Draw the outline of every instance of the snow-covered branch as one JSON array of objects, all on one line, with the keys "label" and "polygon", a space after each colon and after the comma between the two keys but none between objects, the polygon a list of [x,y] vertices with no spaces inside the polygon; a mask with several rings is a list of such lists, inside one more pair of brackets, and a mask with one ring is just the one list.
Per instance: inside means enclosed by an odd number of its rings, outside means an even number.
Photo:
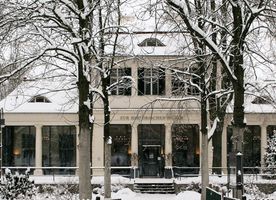
[{"label": "snow-covered branch", "polygon": [[211,140],[212,137],[217,127],[217,123],[220,122],[219,118],[217,117],[216,116],[215,120],[214,120],[211,128],[208,132],[208,141]]}]

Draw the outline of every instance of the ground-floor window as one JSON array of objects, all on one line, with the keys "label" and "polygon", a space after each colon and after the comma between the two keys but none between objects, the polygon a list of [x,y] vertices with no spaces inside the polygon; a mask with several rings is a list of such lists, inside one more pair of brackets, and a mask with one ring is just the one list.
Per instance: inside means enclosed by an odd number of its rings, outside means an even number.
[{"label": "ground-floor window", "polygon": [[138,143],[139,159],[139,163],[140,175],[146,177],[163,177],[164,173],[164,150],[165,126],[160,124],[142,124],[138,125]]},{"label": "ground-floor window", "polygon": [[271,138],[276,132],[276,125],[271,125],[267,126],[267,138]]},{"label": "ground-floor window", "polygon": [[[121,124],[117,125],[114,124],[110,125],[110,134],[112,138],[112,146],[111,150],[112,152],[111,165],[119,167],[120,166],[130,166],[131,164],[130,160],[131,154],[131,125],[127,125]],[[129,170],[127,169],[112,169],[112,173],[125,174],[129,174]]]},{"label": "ground-floor window", "polygon": [[16,166],[20,167],[21,166],[25,167],[30,166],[34,166],[35,164],[35,127],[31,126],[6,126],[3,130],[3,155],[2,153],[3,161],[3,166],[9,166],[13,167]]},{"label": "ground-floor window", "polygon": [[65,174],[73,174],[76,170],[68,169],[64,169],[67,167],[76,167],[76,128],[73,126],[43,126],[42,131],[42,163],[43,167],[66,167],[63,169],[59,169],[55,170],[47,169],[44,170],[44,174],[54,173]]},{"label": "ground-floor window", "polygon": [[180,175],[189,173],[190,174],[197,174],[199,171],[199,136],[199,126],[195,124],[174,124],[172,127],[172,161],[173,163],[175,176],[180,176]]},{"label": "ground-floor window", "polygon": [[[256,169],[253,168],[258,167],[261,165],[261,127],[257,125],[247,125],[244,132],[243,143],[243,159],[244,173],[256,173]],[[232,128],[230,125],[227,129],[227,136],[228,146],[227,151],[228,153],[233,152],[233,145],[231,140],[233,133]],[[232,155],[233,159],[235,158]]]}]

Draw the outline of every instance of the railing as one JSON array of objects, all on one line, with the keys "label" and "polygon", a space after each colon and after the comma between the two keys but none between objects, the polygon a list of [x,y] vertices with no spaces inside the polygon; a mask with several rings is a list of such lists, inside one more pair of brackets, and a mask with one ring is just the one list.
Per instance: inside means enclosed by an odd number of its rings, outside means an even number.
[{"label": "railing", "polygon": [[[29,167],[25,166],[9,167],[6,166],[1,168],[3,173],[7,168],[13,172],[17,171],[24,174],[27,169],[29,170],[31,175],[33,175],[35,170],[42,170],[43,173],[39,173],[45,175],[50,175],[54,177],[58,175],[67,176],[71,176],[77,174],[78,167]],[[196,177],[201,176],[200,171],[200,167],[185,167],[173,166],[171,171],[174,178],[180,179],[187,177]],[[272,170],[276,171],[276,166],[267,168],[263,167],[244,167],[244,172],[245,170],[244,176],[245,178],[249,177],[253,180],[257,180],[263,178],[269,178],[270,175],[264,172],[268,170]],[[111,173],[134,179],[139,177],[139,168],[130,166],[115,166],[111,168]],[[230,167],[226,168],[220,167],[209,168],[209,176],[212,177],[212,176],[227,177],[231,178],[231,183],[235,176],[235,167]],[[104,170],[104,166],[95,167],[91,167],[91,170]],[[271,175],[275,177],[274,173]],[[220,171],[222,173],[216,173]],[[230,183],[230,180],[226,181]]]},{"label": "railing", "polygon": [[[50,167],[32,167],[22,166],[10,167],[4,166],[6,167],[2,167],[2,172],[5,172],[6,169],[8,169],[12,172],[18,172],[22,174],[26,172],[28,170],[32,176],[33,175],[35,174],[34,171],[37,170],[42,170],[43,173],[41,174],[46,175],[50,175],[54,177],[58,175],[66,176],[70,176],[78,174],[77,173],[78,167],[54,167],[56,166]],[[137,178],[136,175],[140,173],[137,172],[138,168],[137,167],[125,166],[119,166],[115,167],[111,167],[111,173],[114,174],[118,174],[122,176],[131,178],[131,170],[133,170],[133,174],[132,178]],[[91,170],[102,170],[105,168],[103,167],[91,167]],[[123,172],[127,172],[128,173],[123,173]],[[117,172],[121,171],[120,172],[120,173]],[[68,172],[70,173],[65,173]]]}]

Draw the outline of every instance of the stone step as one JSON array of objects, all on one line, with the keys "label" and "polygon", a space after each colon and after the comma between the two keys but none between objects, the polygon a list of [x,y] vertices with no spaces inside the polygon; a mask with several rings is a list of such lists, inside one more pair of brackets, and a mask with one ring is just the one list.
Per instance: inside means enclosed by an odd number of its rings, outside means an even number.
[{"label": "stone step", "polygon": [[157,193],[164,194],[171,194],[175,193],[175,188],[173,183],[135,183],[134,186],[134,190],[135,192],[146,193],[153,194]]}]

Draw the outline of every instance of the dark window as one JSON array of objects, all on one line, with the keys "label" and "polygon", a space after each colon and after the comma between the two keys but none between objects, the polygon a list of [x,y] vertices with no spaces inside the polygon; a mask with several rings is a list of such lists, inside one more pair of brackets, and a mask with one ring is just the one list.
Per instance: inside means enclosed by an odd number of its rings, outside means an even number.
[{"label": "dark window", "polygon": [[35,127],[29,126],[6,126],[3,130],[3,165],[6,166],[34,166],[35,164]]},{"label": "dark window", "polygon": [[176,96],[195,95],[199,95],[199,89],[198,91],[199,83],[199,77],[197,74],[197,68],[191,68],[193,69],[187,68],[183,68],[185,69],[173,69],[172,72],[172,95]]},{"label": "dark window", "polygon": [[267,137],[271,137],[270,138],[276,133],[276,125],[269,125],[267,128]]},{"label": "dark window", "polygon": [[[261,162],[261,127],[256,125],[247,125],[244,132],[243,143],[243,159],[244,173],[255,173],[255,171],[254,167],[259,166],[260,166]],[[228,126],[227,131],[227,141],[228,145],[227,150],[228,153],[234,152],[233,147],[233,143],[231,139],[233,135],[232,126]],[[235,159],[234,155],[231,156],[233,157],[229,159]]]},{"label": "dark window", "polygon": [[143,47],[160,47],[165,46],[159,39],[155,38],[148,38],[142,41],[142,42],[138,44],[138,46]]},{"label": "dark window", "polygon": [[175,168],[175,175],[178,176],[182,174],[190,173],[191,174],[197,174],[199,170],[198,171],[199,163],[199,155],[200,151],[199,146],[199,129],[198,125],[192,124],[176,124],[172,126],[172,145],[173,149],[172,150],[173,166],[180,167],[185,167],[183,168]]},{"label": "dark window", "polygon": [[131,86],[132,84],[130,79],[124,77],[128,76],[129,78],[131,75],[131,68],[118,68],[116,69],[112,69],[110,75],[110,86],[111,94],[114,95],[131,95]]},{"label": "dark window", "polygon": [[[44,126],[42,129],[43,144],[42,145],[42,157],[43,167],[50,167],[54,166],[61,167],[76,167],[76,128],[73,126]],[[55,173],[66,174],[73,174],[75,170],[69,169],[60,169],[55,171]],[[48,170],[47,169],[43,171],[46,175],[54,171]]]},{"label": "dark window", "polygon": [[40,103],[50,103],[50,100],[43,96],[36,96],[32,98],[29,102],[33,103],[37,103],[35,102]]},{"label": "dark window", "polygon": [[164,95],[165,93],[165,72],[163,68],[139,68],[138,71],[138,95]]},{"label": "dark window", "polygon": [[[122,125],[124,124],[116,125],[112,124],[111,126],[110,124],[110,134],[112,138],[112,152],[111,165],[114,166],[129,166],[131,165],[130,161],[131,153],[131,125]],[[111,171],[113,172],[111,173],[125,174],[129,174],[129,170],[123,169],[115,169]]]}]

